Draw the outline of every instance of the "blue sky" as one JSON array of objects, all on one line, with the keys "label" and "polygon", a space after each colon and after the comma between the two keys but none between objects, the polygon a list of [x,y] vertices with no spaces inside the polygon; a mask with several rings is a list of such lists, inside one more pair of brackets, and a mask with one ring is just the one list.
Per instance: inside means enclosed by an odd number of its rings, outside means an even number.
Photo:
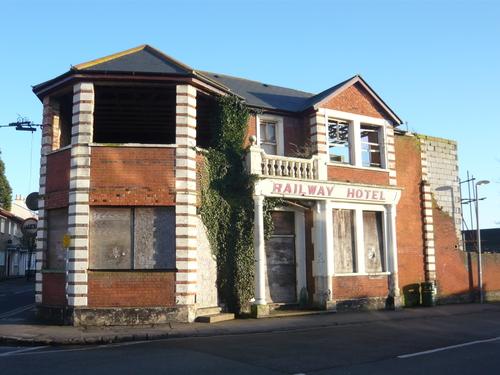
[{"label": "blue sky", "polygon": [[[500,82],[500,1],[253,1],[105,1],[3,0],[0,16],[0,124],[16,121],[18,113],[40,124],[43,107],[29,87],[64,72],[72,65],[142,44],[147,43],[196,68],[234,75],[312,92],[318,92],[359,72],[408,125],[411,131],[457,140],[459,145],[460,174],[463,178],[468,170],[479,178],[491,180],[491,184],[480,188],[486,198],[481,204],[482,227],[500,227],[500,110],[498,89]],[[0,149],[14,193],[25,195],[37,189],[38,160],[40,136],[0,127]]]}]

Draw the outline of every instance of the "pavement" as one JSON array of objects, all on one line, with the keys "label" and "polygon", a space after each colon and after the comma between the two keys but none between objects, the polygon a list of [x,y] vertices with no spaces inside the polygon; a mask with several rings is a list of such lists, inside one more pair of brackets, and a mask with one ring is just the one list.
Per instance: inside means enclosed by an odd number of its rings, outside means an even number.
[{"label": "pavement", "polygon": [[489,303],[487,304],[474,304],[446,305],[427,308],[423,307],[403,309],[391,311],[347,312],[315,315],[293,316],[283,316],[271,318],[255,319],[240,319],[212,324],[202,323],[174,323],[162,325],[146,326],[83,327],[63,326],[40,324],[33,320],[31,315],[25,315],[24,321],[13,321],[8,318],[0,319],[0,345],[32,346],[43,345],[86,345],[107,344],[132,341],[142,341],[190,337],[206,337],[296,331],[354,325],[378,322],[401,322],[407,320],[422,320],[483,313],[500,313],[500,304]]}]

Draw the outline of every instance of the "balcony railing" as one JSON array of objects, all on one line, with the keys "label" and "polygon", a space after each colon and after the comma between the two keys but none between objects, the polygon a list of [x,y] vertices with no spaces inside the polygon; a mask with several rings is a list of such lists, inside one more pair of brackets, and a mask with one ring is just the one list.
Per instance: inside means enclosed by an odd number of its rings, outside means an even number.
[{"label": "balcony railing", "polygon": [[265,177],[284,177],[305,180],[326,180],[326,163],[322,162],[319,156],[315,155],[308,159],[303,158],[289,157],[268,154],[258,146],[254,145],[250,147],[247,157],[247,166],[249,173]]}]

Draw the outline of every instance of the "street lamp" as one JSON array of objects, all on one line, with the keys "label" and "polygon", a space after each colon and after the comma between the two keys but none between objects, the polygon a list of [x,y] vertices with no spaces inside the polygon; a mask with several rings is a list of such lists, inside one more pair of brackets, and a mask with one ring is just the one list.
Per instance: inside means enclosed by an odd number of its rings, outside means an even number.
[{"label": "street lamp", "polygon": [[478,283],[480,298],[480,303],[482,304],[484,300],[483,295],[483,290],[482,269],[482,257],[481,240],[479,220],[479,203],[478,190],[478,186],[485,185],[491,182],[487,180],[480,180],[475,183],[475,207],[476,213],[477,235],[478,259]]}]

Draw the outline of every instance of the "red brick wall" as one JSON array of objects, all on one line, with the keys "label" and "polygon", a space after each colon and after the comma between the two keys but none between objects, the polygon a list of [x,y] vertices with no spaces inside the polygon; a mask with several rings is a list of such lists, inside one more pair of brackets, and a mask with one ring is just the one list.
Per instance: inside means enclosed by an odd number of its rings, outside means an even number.
[{"label": "red brick wall", "polygon": [[91,157],[90,205],[120,205],[137,206],[160,205],[167,206],[175,204],[175,148],[133,147],[92,147]]},{"label": "red brick wall", "polygon": [[349,87],[329,101],[323,104],[322,107],[352,113],[374,117],[390,119],[388,115],[384,110],[362,86],[358,82],[354,85]]},{"label": "red brick wall", "polygon": [[336,299],[349,299],[369,297],[385,297],[389,294],[388,283],[388,276],[338,276],[332,278],[333,298]]},{"label": "red brick wall", "polygon": [[[435,207],[433,211],[435,234],[438,292],[440,296],[452,296],[461,295],[477,289],[478,284],[477,275],[477,253],[473,253],[469,254],[463,251],[459,250],[452,218],[441,210]],[[494,253],[483,253],[482,257],[483,269],[483,286],[485,291],[500,291],[500,254]]]},{"label": "red brick wall", "polygon": [[88,274],[88,307],[169,307],[175,305],[175,272],[139,272],[135,271],[113,272],[90,271]]},{"label": "red brick wall", "polygon": [[337,181],[357,183],[362,183],[380,185],[389,185],[389,172],[381,170],[380,171],[374,170],[359,169],[355,168],[339,166],[335,165],[328,165],[328,180],[333,181]]},{"label": "red brick wall", "polygon": [[425,276],[424,271],[424,251],[422,213],[421,209],[420,192],[420,187],[422,176],[421,171],[420,150],[417,138],[405,136],[395,136],[396,169],[398,186],[403,188],[401,194],[401,198],[397,206],[396,229],[398,256],[399,283],[401,288],[406,285],[424,281]]},{"label": "red brick wall", "polygon": [[66,281],[65,277],[65,273],[59,272],[60,273],[55,273],[43,272],[42,297],[42,304],[50,306],[62,306],[66,305],[66,298],[65,285]]},{"label": "red brick wall", "polygon": [[[304,118],[300,116],[295,117],[293,116],[283,116],[284,149],[285,156],[294,156],[296,153],[296,149],[302,147],[309,139],[309,126]],[[257,132],[256,125],[256,119],[255,115],[251,115],[249,119],[246,140],[244,145],[249,146],[250,143],[248,139],[251,135],[256,136]]]},{"label": "red brick wall", "polygon": [[68,206],[69,188],[70,164],[70,149],[65,150],[53,153],[47,156],[47,162],[46,171],[47,169],[46,184],[45,207],[47,209],[59,208]]}]

